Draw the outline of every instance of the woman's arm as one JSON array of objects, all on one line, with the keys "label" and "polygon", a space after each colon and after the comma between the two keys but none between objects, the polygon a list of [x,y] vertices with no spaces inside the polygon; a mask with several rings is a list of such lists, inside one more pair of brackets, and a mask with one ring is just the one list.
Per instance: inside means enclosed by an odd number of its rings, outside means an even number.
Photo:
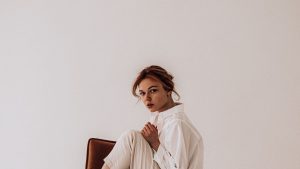
[{"label": "woman's arm", "polygon": [[187,169],[189,165],[188,154],[188,152],[187,147],[188,149],[187,141],[188,137],[183,136],[186,134],[189,135],[188,131],[183,131],[188,129],[186,127],[180,120],[177,120],[169,124],[167,128],[167,132],[165,135],[165,140],[161,140],[162,142],[159,147],[157,151],[155,151],[154,158],[154,159],[159,165],[161,169]]},{"label": "woman's arm", "polygon": [[148,122],[141,131],[142,136],[145,138],[153,150],[154,149],[156,151],[158,150],[160,143],[158,134],[158,130],[156,126],[153,125],[149,122]]}]

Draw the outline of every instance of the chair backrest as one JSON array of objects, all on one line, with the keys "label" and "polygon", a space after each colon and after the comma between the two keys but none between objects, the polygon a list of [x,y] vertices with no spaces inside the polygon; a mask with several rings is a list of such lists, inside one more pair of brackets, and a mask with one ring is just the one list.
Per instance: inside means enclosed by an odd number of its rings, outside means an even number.
[{"label": "chair backrest", "polygon": [[108,155],[114,146],[116,142],[114,141],[107,140],[95,138],[90,138],[88,142],[87,150],[86,165],[86,169],[101,169],[104,163],[103,159]]}]

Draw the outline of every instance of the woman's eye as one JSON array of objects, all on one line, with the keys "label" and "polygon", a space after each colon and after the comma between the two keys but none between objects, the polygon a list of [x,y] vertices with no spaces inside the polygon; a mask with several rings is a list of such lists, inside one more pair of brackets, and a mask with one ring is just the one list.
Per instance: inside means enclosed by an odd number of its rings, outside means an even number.
[{"label": "woman's eye", "polygon": [[145,94],[142,92],[138,94],[141,96],[143,96]]},{"label": "woman's eye", "polygon": [[150,93],[153,93],[157,91],[157,89],[152,89],[151,88]]}]

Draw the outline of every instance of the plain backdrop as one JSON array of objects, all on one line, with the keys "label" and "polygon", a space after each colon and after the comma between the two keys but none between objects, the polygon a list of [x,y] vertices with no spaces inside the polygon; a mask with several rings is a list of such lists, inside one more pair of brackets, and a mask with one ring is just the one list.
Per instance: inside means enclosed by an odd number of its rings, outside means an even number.
[{"label": "plain backdrop", "polygon": [[161,65],[171,72],[175,77],[176,88],[181,95],[181,102],[185,103],[186,112],[203,137],[205,149],[204,169],[300,169],[300,1],[296,0],[219,0],[58,0],[0,0],[0,169],[83,169],[85,164],[87,140],[92,137],[116,140],[122,132],[128,129],[140,130],[147,121],[150,114],[138,100],[131,95],[131,86],[138,72],[146,66],[153,64]]}]

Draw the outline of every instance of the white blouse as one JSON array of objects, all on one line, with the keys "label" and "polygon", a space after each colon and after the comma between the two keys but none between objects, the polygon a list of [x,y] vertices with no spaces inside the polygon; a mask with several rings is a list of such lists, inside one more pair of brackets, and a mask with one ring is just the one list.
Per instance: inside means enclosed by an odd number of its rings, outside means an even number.
[{"label": "white blouse", "polygon": [[183,104],[179,104],[163,112],[155,112],[151,113],[150,121],[152,124],[157,126],[158,130],[160,145],[157,151],[154,151],[154,160],[157,162],[161,169],[203,169],[203,143],[202,138],[198,131],[192,124],[184,112],[184,108]]}]

